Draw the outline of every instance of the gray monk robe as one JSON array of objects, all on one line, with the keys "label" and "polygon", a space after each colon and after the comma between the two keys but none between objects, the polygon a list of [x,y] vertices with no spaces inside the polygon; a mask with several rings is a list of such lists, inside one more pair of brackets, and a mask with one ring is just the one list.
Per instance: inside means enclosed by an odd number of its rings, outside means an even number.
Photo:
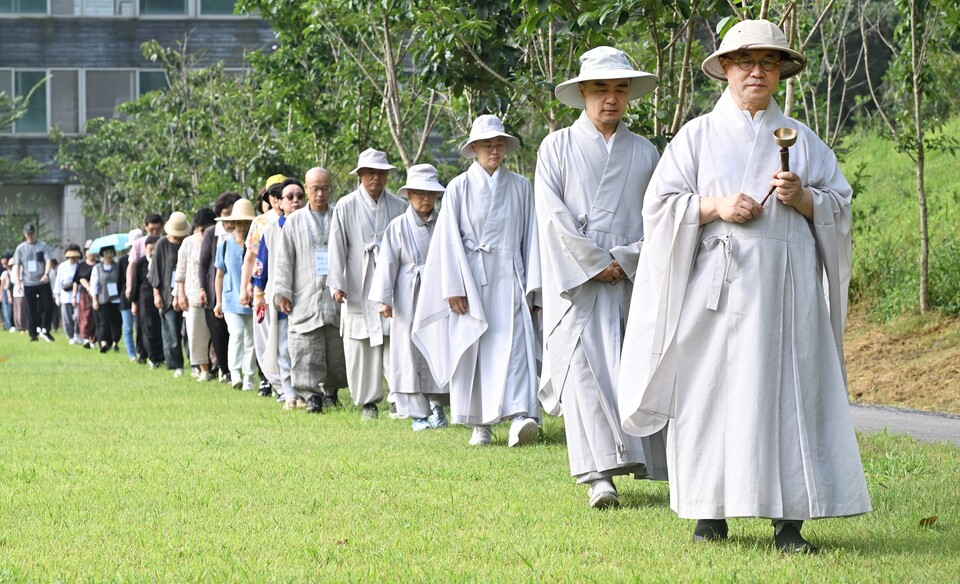
[{"label": "gray monk robe", "polygon": [[383,397],[382,379],[386,372],[384,360],[388,361],[389,341],[389,321],[380,316],[378,303],[368,300],[380,244],[389,221],[405,212],[407,203],[384,188],[376,202],[362,186],[340,199],[335,207],[330,233],[328,288],[332,291],[338,289],[347,295],[341,315],[341,333],[344,340],[349,386],[355,405],[364,405],[380,401]]},{"label": "gray monk robe", "polygon": [[339,332],[340,312],[327,287],[329,231],[333,216],[333,205],[322,214],[306,207],[290,214],[282,230],[282,244],[278,246],[271,275],[274,285],[274,300],[278,294],[292,301],[292,309],[288,317],[288,347],[291,359],[291,377],[294,388],[302,394],[321,393],[335,395],[338,388],[347,386],[342,340]]},{"label": "gray monk robe", "polygon": [[389,384],[396,400],[398,412],[411,418],[425,418],[433,414],[427,397],[448,392],[446,388],[442,389],[436,383],[423,356],[413,343],[411,336],[414,316],[421,285],[421,274],[431,242],[438,211],[433,211],[428,221],[424,221],[413,207],[409,206],[404,214],[392,221],[386,230],[380,250],[369,300],[392,306],[393,311],[391,328]]},{"label": "gray monk robe", "polygon": [[[427,359],[438,384],[449,383],[452,423],[471,425],[491,425],[518,415],[540,419],[536,395],[536,364],[538,341],[532,318],[532,306],[537,303],[540,287],[540,267],[537,225],[532,188],[527,179],[500,166],[496,172],[497,188],[491,193],[486,171],[475,161],[466,172],[454,178],[448,185],[423,274],[423,284],[413,326],[414,341]],[[467,314],[459,315],[449,309],[447,298],[465,295],[468,305]]]},{"label": "gray monk robe", "polygon": [[[645,242],[637,275],[621,370],[620,405],[625,430],[641,435],[653,433],[669,422],[668,451],[672,508],[683,518],[761,517],[799,520],[866,513],[871,509],[848,404],[842,343],[850,268],[850,188],[829,148],[807,127],[783,114],[771,99],[756,132],[726,90],[712,112],[685,125],[666,150],[647,191],[644,208]],[[743,225],[718,220],[699,226],[700,198],[742,192],[762,201],[780,161],[772,133],[779,127],[795,128],[799,138],[790,151],[791,168],[813,194],[813,221],[772,197],[761,215]]]},{"label": "gray monk robe", "polygon": [[[620,365],[621,346],[632,294],[632,281],[641,247],[643,191],[656,165],[659,154],[649,141],[629,131],[621,121],[617,129],[609,155],[603,138],[585,112],[572,126],[546,136],[539,149],[535,187],[543,272],[544,366],[540,395],[544,408],[555,414],[563,411],[571,472],[581,483],[633,472],[637,477],[665,478],[663,440],[642,439],[622,432],[616,387]],[[615,285],[590,279],[608,266],[617,259],[628,277]]]}]

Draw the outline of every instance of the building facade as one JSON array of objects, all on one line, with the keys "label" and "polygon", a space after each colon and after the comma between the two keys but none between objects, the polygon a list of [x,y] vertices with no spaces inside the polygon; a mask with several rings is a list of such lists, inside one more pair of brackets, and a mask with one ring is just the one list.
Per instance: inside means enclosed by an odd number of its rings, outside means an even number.
[{"label": "building facade", "polygon": [[155,39],[165,46],[175,46],[189,35],[188,49],[201,56],[201,65],[223,62],[227,69],[243,69],[246,53],[271,48],[275,38],[266,21],[255,17],[233,15],[236,0],[0,0],[0,90],[10,96],[25,96],[35,87],[26,115],[9,128],[0,128],[0,156],[12,161],[28,157],[46,164],[46,171],[26,184],[0,184],[0,214],[22,216],[23,222],[34,221],[41,225],[41,232],[57,242],[81,241],[101,234],[82,214],[82,205],[76,194],[78,189],[58,167],[54,159],[58,147],[49,137],[54,127],[67,134],[81,134],[88,119],[116,117],[116,106],[167,84],[158,64],[143,58],[141,44]]}]

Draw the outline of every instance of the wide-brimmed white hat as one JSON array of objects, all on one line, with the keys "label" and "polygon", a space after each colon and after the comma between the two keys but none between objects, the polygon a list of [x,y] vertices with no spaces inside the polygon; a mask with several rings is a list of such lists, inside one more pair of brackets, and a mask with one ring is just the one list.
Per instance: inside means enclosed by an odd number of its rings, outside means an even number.
[{"label": "wide-brimmed white hat", "polygon": [[183,237],[190,234],[190,224],[188,219],[184,213],[175,210],[170,216],[164,226],[164,232],[175,237]]},{"label": "wide-brimmed white hat", "polygon": [[138,228],[134,228],[128,232],[128,238],[126,243],[124,247],[128,249],[132,247],[135,241],[143,236],[143,231]]},{"label": "wide-brimmed white hat", "polygon": [[437,192],[443,193],[446,189],[438,180],[438,171],[433,165],[427,164],[418,164],[408,168],[406,184],[397,191],[397,195],[401,197],[407,197],[408,190],[413,190]]},{"label": "wide-brimmed white hat", "polygon": [[385,152],[379,151],[369,147],[360,154],[357,167],[350,172],[351,175],[356,175],[360,169],[366,168],[370,169],[391,171],[397,168],[389,163]]},{"label": "wide-brimmed white hat", "polygon": [[607,46],[600,46],[585,52],[580,58],[580,74],[576,77],[558,85],[555,90],[555,95],[562,103],[575,108],[585,108],[585,103],[579,89],[579,84],[587,81],[621,79],[631,79],[629,101],[638,98],[654,90],[659,81],[657,76],[634,68],[623,51]]},{"label": "wide-brimmed white hat", "polygon": [[721,81],[726,81],[727,77],[720,63],[720,57],[733,52],[753,50],[778,50],[786,55],[781,64],[780,79],[786,79],[798,74],[806,67],[807,59],[803,54],[790,48],[786,37],[780,28],[770,21],[764,20],[744,20],[731,28],[722,39],[720,46],[716,51],[704,60],[701,66],[702,71],[711,78]]},{"label": "wide-brimmed white hat", "polygon": [[471,146],[473,142],[500,137],[505,138],[505,153],[509,153],[515,150],[519,147],[519,140],[506,132],[502,121],[498,116],[486,114],[478,117],[474,120],[468,140],[460,147],[460,152],[463,157],[470,159],[476,158],[476,154]]},{"label": "wide-brimmed white hat", "polygon": [[256,217],[252,202],[246,199],[240,198],[233,205],[231,213],[229,216],[217,217],[215,221],[253,221]]}]

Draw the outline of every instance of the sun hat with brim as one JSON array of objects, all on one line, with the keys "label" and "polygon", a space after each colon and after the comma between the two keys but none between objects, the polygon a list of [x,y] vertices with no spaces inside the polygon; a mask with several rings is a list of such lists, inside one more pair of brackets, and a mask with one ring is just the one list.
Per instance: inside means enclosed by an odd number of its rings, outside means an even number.
[{"label": "sun hat with brim", "polygon": [[375,170],[383,170],[390,171],[398,169],[389,163],[385,152],[379,151],[369,147],[360,154],[357,167],[348,173],[356,176],[358,171],[365,168]]},{"label": "sun hat with brim", "polygon": [[486,114],[478,117],[474,120],[468,140],[460,147],[460,152],[463,157],[470,159],[476,158],[476,154],[472,147],[473,142],[500,137],[505,138],[505,155],[515,150],[519,147],[519,139],[505,132],[503,122],[495,115]]},{"label": "sun hat with brim", "polygon": [[624,52],[609,46],[600,46],[585,52],[580,58],[580,74],[576,77],[558,85],[555,90],[555,95],[560,101],[568,106],[581,109],[585,107],[585,103],[579,89],[579,84],[584,82],[591,81],[619,79],[630,79],[630,89],[629,100],[636,99],[654,90],[659,82],[658,76],[634,68]]},{"label": "sun hat with brim", "polygon": [[170,216],[164,225],[164,231],[167,235],[171,235],[175,237],[184,237],[189,234],[191,230],[189,221],[184,213],[175,210]]},{"label": "sun hat with brim", "polygon": [[253,221],[256,217],[252,203],[246,199],[238,199],[233,205],[232,211],[229,216],[217,217],[215,221],[230,221],[234,222],[239,221]]},{"label": "sun hat with brim", "polygon": [[138,228],[134,228],[128,232],[128,236],[127,241],[124,247],[128,249],[131,248],[136,240],[141,238],[144,234],[142,230]]},{"label": "sun hat with brim", "polygon": [[438,173],[436,168],[429,164],[418,164],[408,168],[406,184],[397,191],[397,195],[401,197],[408,197],[408,191],[412,190],[419,191],[439,192],[442,195],[446,188],[438,181]]},{"label": "sun hat with brim", "polygon": [[273,186],[280,183],[284,182],[287,178],[284,174],[275,174],[268,178],[265,183],[264,189],[269,190]]},{"label": "sun hat with brim", "polygon": [[716,51],[704,60],[701,66],[702,71],[710,77],[719,81],[726,81],[727,77],[720,63],[720,57],[733,52],[755,50],[774,50],[782,52],[786,56],[781,63],[780,79],[787,79],[798,74],[806,67],[807,59],[803,54],[790,48],[786,37],[780,28],[773,23],[765,20],[744,20],[731,28],[722,39],[720,46]]}]

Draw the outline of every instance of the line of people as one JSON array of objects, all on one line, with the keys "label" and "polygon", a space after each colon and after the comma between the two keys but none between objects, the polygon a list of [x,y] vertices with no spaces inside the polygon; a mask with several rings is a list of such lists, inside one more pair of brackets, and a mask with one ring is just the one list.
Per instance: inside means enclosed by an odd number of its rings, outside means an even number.
[{"label": "line of people", "polygon": [[[364,421],[376,418],[383,399],[418,432],[457,423],[471,427],[470,446],[490,445],[495,425],[508,422],[508,447],[536,442],[542,409],[564,418],[571,474],[587,488],[591,508],[618,506],[617,476],[670,481],[672,509],[696,521],[694,541],[725,540],[728,516],[771,518],[777,549],[810,554],[818,549],[799,534],[804,519],[867,513],[870,503],[847,405],[842,340],[849,266],[850,190],[831,151],[807,127],[783,115],[772,97],[780,81],[803,70],[807,59],[768,21],[745,21],[733,27],[701,69],[727,86],[713,111],[687,124],[661,157],[650,141],[630,131],[623,121],[628,103],[654,90],[658,78],[634,68],[622,50],[600,46],[582,55],[579,75],[555,87],[558,100],[583,112],[575,124],[547,136],[540,145],[534,183],[507,168],[506,158],[521,145],[494,115],[479,115],[460,150],[470,167],[444,187],[431,164],[413,165],[396,195],[386,187],[393,167],[385,153],[370,148],[358,156],[356,190],[331,203],[331,173],[314,167],[300,180],[277,175],[267,180],[257,216],[251,203],[228,192],[194,215],[193,234],[183,213],[173,213],[159,232],[136,240],[130,254],[126,290],[145,337],[162,337],[162,359],[175,376],[183,374],[179,319],[186,314],[189,362],[202,382],[218,372],[235,387],[250,390],[257,363],[266,396],[273,387],[286,408],[319,412],[337,405],[337,389],[346,386]],[[113,258],[106,254],[91,275],[90,295],[110,344],[116,290]],[[773,129],[796,128],[794,171],[777,171]],[[758,201],[767,189],[776,194],[770,205]],[[151,362],[160,362],[160,345],[152,345]]]}]

